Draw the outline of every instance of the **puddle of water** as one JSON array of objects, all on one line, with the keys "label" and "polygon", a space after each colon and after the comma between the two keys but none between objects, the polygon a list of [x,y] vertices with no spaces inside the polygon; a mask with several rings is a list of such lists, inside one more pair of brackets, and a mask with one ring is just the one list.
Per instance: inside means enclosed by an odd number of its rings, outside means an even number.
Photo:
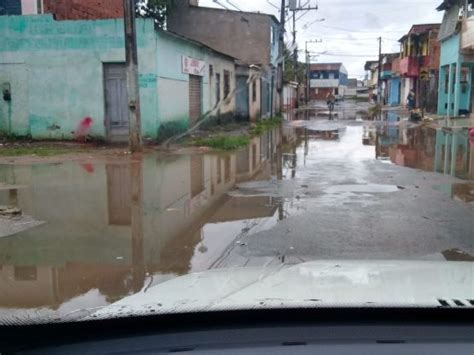
[{"label": "puddle of water", "polygon": [[[272,228],[280,221],[303,212],[314,203],[325,206],[346,205],[367,206],[375,201],[378,193],[391,193],[399,190],[397,186],[366,184],[370,171],[360,162],[371,161],[377,157],[397,164],[431,171],[453,165],[456,173],[472,174],[473,161],[471,151],[457,149],[452,163],[444,159],[442,142],[453,141],[459,146],[464,145],[463,134],[453,137],[429,128],[398,125],[341,123],[337,121],[317,120],[317,110],[311,110],[306,114],[300,114],[291,127],[278,128],[261,137],[254,138],[249,146],[239,151],[219,154],[173,156],[166,158],[155,155],[146,156],[143,160],[133,160],[129,157],[99,164],[93,162],[67,163],[58,165],[0,166],[0,205],[18,206],[27,215],[45,224],[6,234],[0,241],[0,318],[4,309],[37,311],[47,308],[53,313],[66,304],[68,309],[80,308],[85,296],[100,305],[111,303],[154,284],[159,280],[213,267],[232,248],[244,248],[247,237]],[[471,195],[471,188],[449,186],[448,193],[466,198]],[[289,187],[293,181],[297,182],[296,190]],[[322,180],[318,190],[313,185]]]},{"label": "puddle of water", "polygon": [[356,193],[390,193],[395,192],[400,190],[400,188],[396,186],[391,185],[369,184],[365,184],[361,185],[335,185],[330,187],[325,190],[325,192],[330,194],[337,193],[351,192]]},{"label": "puddle of water", "polygon": [[260,137],[254,138],[248,147],[238,151],[219,154],[168,156],[147,155],[141,161],[125,157],[108,162],[68,162],[58,165],[0,165],[0,205],[18,206],[25,214],[45,223],[40,226],[23,224],[21,228],[3,229],[4,235],[0,240],[0,317],[6,313],[5,308],[35,312],[48,308],[53,314],[67,302],[70,308],[81,308],[80,296],[96,289],[100,299],[110,303],[146,287],[150,275],[180,275],[209,268],[235,239],[272,227],[281,220],[291,215],[295,207],[288,201],[267,196],[243,197],[227,195],[237,183],[248,181],[271,180],[282,176],[281,130],[277,128]]},{"label": "puddle of water", "polygon": [[436,128],[420,125],[414,125],[410,123],[399,125],[391,125],[389,120],[389,124],[377,125],[376,136],[376,154],[379,159],[388,159],[393,163],[397,165],[455,176],[464,179],[474,179],[474,146],[471,146],[468,135],[468,130],[464,128],[456,129],[448,129]]}]

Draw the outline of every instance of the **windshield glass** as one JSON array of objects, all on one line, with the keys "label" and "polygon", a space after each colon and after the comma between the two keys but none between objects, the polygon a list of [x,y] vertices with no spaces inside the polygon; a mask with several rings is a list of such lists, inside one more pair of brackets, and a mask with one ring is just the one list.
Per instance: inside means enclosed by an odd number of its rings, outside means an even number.
[{"label": "windshield glass", "polygon": [[277,1],[148,0],[124,9],[122,1],[76,1],[77,5],[59,6],[55,1],[0,1],[0,115],[0,324],[21,324],[234,309],[313,307],[474,307],[474,188],[473,51],[474,25],[471,1]]}]

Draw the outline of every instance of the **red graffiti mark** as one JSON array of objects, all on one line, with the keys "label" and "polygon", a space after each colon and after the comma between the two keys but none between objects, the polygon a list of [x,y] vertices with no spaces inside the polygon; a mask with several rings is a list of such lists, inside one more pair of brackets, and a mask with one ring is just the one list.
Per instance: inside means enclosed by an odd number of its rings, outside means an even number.
[{"label": "red graffiti mark", "polygon": [[469,131],[469,138],[471,147],[474,147],[474,128],[471,128]]},{"label": "red graffiti mark", "polygon": [[90,163],[83,163],[85,164],[81,164],[81,166],[86,172],[90,174],[94,173],[94,168],[92,164]]},{"label": "red graffiti mark", "polygon": [[89,134],[91,130],[93,123],[93,121],[91,117],[86,117],[82,119],[78,125],[74,134],[75,139],[82,141],[85,141],[86,138]]}]

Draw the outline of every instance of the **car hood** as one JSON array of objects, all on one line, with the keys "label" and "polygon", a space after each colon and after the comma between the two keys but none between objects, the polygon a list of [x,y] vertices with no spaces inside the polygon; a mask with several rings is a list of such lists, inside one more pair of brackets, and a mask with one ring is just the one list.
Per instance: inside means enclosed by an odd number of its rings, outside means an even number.
[{"label": "car hood", "polygon": [[275,308],[343,307],[474,307],[474,263],[466,262],[423,261],[354,261],[350,262],[328,261],[317,261],[293,265],[285,265],[257,268],[218,269],[185,275],[145,289],[138,293],[125,298],[90,315],[88,319],[123,317],[151,314],[158,314]]}]

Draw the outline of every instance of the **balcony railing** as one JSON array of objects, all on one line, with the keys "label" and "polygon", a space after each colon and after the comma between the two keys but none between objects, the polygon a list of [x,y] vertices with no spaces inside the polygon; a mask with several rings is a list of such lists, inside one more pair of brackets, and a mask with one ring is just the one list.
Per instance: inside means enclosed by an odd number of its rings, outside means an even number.
[{"label": "balcony railing", "polygon": [[420,59],[416,57],[405,57],[400,60],[400,64],[399,68],[400,70],[400,74],[404,76],[415,77],[419,75],[420,69]]},{"label": "balcony railing", "polygon": [[464,51],[474,51],[474,17],[470,17],[464,20],[463,21],[462,25],[461,46],[461,50]]}]

